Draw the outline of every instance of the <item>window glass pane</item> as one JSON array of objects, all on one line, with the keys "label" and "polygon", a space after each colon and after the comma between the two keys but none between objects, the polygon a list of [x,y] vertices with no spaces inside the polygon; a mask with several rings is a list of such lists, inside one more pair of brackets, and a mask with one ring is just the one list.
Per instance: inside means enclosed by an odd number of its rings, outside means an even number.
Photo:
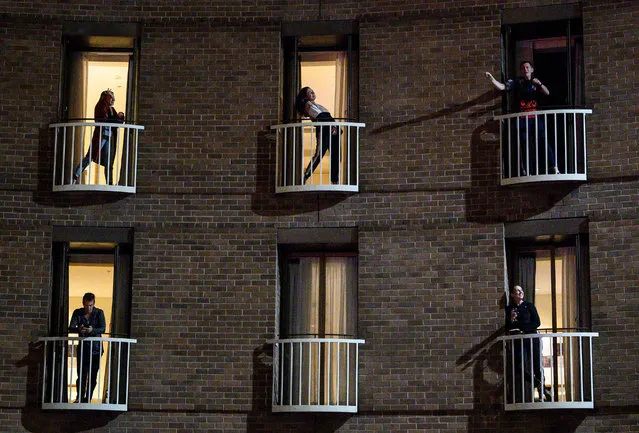
[{"label": "window glass pane", "polygon": [[286,280],[283,284],[281,320],[283,337],[310,336],[314,337],[356,335],[357,314],[356,310],[357,258],[350,256],[313,256],[287,259]]},{"label": "window glass pane", "polygon": [[[90,292],[95,295],[95,307],[103,310],[106,322],[106,333],[101,335],[106,338],[110,332],[112,321],[111,315],[113,300],[113,282],[114,268],[113,255],[72,255],[69,264],[69,281],[68,304],[69,308],[68,317],[71,318],[75,309],[82,308],[83,304],[82,299],[85,293]],[[109,385],[105,376],[96,379],[96,387],[92,395],[92,401],[98,401],[105,393],[105,386]],[[97,374],[105,375],[107,371],[106,364],[108,356],[101,356]],[[68,363],[69,377],[77,377],[78,373],[76,363],[70,358]],[[71,380],[72,388],[70,397],[72,401],[80,398],[77,393],[77,383]],[[77,356],[76,351],[69,351],[70,356]]]}]

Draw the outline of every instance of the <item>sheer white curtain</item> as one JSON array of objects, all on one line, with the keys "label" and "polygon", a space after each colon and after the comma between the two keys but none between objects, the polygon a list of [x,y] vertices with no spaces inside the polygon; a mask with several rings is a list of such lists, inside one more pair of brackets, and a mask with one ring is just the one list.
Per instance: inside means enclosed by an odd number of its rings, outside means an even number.
[{"label": "sheer white curtain", "polygon": [[319,299],[319,287],[320,261],[319,257],[309,257],[296,260],[292,260],[288,262],[288,299],[289,311],[283,313],[286,323],[289,336],[317,336],[319,329],[318,317]]},{"label": "sheer white curtain", "polygon": [[[357,317],[356,306],[357,258],[350,256],[318,256],[296,258],[288,261],[288,280],[282,312],[286,337],[355,337]],[[293,400],[300,399],[307,404],[345,404],[346,395],[355,396],[354,353],[349,345],[336,342],[311,343],[302,349],[296,348],[291,355],[294,359],[302,359],[301,364],[293,362],[293,370],[289,377],[293,384],[301,383],[301,391],[294,390]]]}]

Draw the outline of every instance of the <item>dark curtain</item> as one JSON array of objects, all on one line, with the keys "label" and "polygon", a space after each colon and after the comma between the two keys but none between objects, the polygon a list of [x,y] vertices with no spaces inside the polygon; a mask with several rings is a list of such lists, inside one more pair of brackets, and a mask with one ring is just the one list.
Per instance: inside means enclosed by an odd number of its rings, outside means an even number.
[{"label": "dark curtain", "polygon": [[513,285],[520,285],[523,289],[527,299],[531,302],[535,302],[534,296],[535,290],[536,256],[535,252],[531,252],[529,253],[520,253],[518,257],[517,264],[518,273],[516,281],[513,282]]}]

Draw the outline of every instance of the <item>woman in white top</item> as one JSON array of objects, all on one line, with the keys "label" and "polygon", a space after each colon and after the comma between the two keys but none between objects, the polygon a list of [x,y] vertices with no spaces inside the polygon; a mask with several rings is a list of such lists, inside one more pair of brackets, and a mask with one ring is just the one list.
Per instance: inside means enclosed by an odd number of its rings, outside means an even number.
[{"label": "woman in white top", "polygon": [[[331,163],[330,164],[330,175],[331,183],[335,184],[339,183],[339,162],[340,158],[339,145],[340,137],[336,126],[331,127],[326,126],[316,127],[317,147],[316,145],[315,153],[305,170],[304,175],[304,183],[310,178],[314,170],[320,163],[321,159],[330,148]],[[334,122],[335,120],[326,108],[316,102],[316,96],[314,91],[309,87],[305,87],[301,89],[296,98],[295,105],[296,109],[301,116],[310,118],[313,122]],[[319,142],[322,143],[320,152]]]}]

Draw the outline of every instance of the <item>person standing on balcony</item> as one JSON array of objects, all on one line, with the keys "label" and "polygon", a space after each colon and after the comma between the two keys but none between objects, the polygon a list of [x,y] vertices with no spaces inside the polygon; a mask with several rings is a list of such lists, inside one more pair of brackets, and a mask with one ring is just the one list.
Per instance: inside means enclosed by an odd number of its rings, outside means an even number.
[{"label": "person standing on balcony", "polygon": [[[90,403],[96,385],[101,356],[103,352],[102,344],[98,341],[83,341],[78,344],[77,355],[77,375],[76,388],[77,396],[75,402]],[[106,322],[103,310],[95,307],[95,295],[89,292],[83,295],[82,303],[84,307],[74,310],[69,327],[69,332],[79,334],[80,338],[87,337],[101,337],[102,333],[106,331]]]},{"label": "person standing on balcony", "polygon": [[[316,127],[316,133],[317,143],[315,152],[304,172],[304,184],[311,177],[313,172],[319,164],[322,158],[330,148],[330,179],[332,184],[339,184],[339,169],[340,155],[338,127],[321,126],[323,127]],[[296,98],[295,105],[296,109],[301,116],[308,117],[315,122],[335,122],[335,120],[326,108],[316,102],[316,93],[309,87],[303,87],[298,94]]]},{"label": "person standing on balcony", "polygon": [[[117,128],[108,126],[95,126],[90,150],[82,160],[81,163],[76,166],[73,179],[73,184],[77,183],[81,174],[92,161],[105,167],[105,177],[109,185],[113,185],[113,164],[115,157],[117,142]],[[94,122],[124,123],[124,113],[116,111],[114,107],[115,97],[112,90],[108,89],[102,92],[99,100],[94,109]]]},{"label": "person standing on balcony", "polygon": [[[502,83],[495,79],[490,72],[485,72],[485,74],[496,88],[502,91],[514,91],[518,106],[520,112],[535,112],[537,109],[537,100],[539,93],[548,96],[550,93],[549,89],[537,78],[533,77],[534,69],[532,62],[525,60],[520,63],[520,71],[522,76],[507,80],[506,83]],[[537,137],[540,143],[545,143],[545,124],[543,116],[537,116],[531,115],[519,117],[519,128],[520,144],[524,150],[528,147],[531,153],[536,156],[535,147],[535,141]],[[550,145],[547,145],[549,162],[552,167],[552,174],[560,174],[556,161],[554,153]],[[522,161],[524,168],[523,175],[527,174],[525,165]],[[532,171],[533,167],[527,167]]]},{"label": "person standing on balcony", "polygon": [[[505,311],[506,325],[506,329],[512,334],[538,334],[537,330],[540,325],[540,318],[535,305],[531,302],[524,300],[524,292],[521,286],[517,285],[510,290],[510,301]],[[515,356],[515,362],[523,367],[523,378],[530,383],[530,364],[532,361],[533,381],[536,389],[538,390],[540,398],[544,398],[543,373],[541,363],[541,342],[540,338],[535,338],[527,339],[513,340]]]}]

